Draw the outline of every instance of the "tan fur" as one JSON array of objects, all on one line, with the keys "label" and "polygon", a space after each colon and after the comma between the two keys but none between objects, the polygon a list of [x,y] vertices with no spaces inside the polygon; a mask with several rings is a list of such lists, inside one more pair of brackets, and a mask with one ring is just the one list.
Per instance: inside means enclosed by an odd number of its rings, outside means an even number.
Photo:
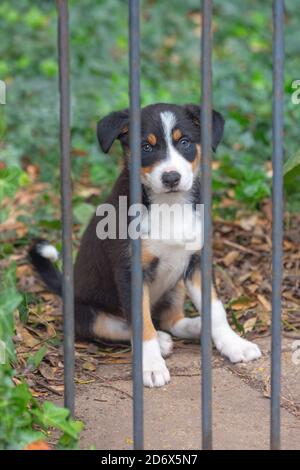
[{"label": "tan fur", "polygon": [[144,283],[143,292],[143,341],[147,341],[155,338],[157,335],[156,331],[153,325],[151,316],[150,299],[149,290],[148,286]]},{"label": "tan fur", "polygon": [[158,163],[153,164],[152,166],[144,167],[141,168],[141,173],[145,175],[145,174],[150,173],[152,172],[154,168]]},{"label": "tan fur", "polygon": [[196,156],[192,164],[193,173],[195,173],[197,172],[200,165],[201,159],[201,148],[199,144],[196,144]]},{"label": "tan fur", "polygon": [[[200,292],[201,290],[201,274],[200,270],[196,270],[193,275],[191,280],[190,281],[197,290],[198,288]],[[211,300],[213,301],[217,299],[218,298],[214,287],[212,285],[211,294]]]},{"label": "tan fur", "polygon": [[129,130],[130,129],[126,126],[121,129],[121,134],[127,134]]},{"label": "tan fur", "polygon": [[145,247],[143,243],[142,245],[142,267],[144,268],[150,265],[154,258],[155,258],[153,254],[151,254]]},{"label": "tan fur", "polygon": [[182,136],[182,133],[180,129],[175,129],[172,134],[173,139],[175,142],[179,141]]},{"label": "tan fur", "polygon": [[168,330],[180,320],[184,317],[184,311],[185,289],[183,281],[180,281],[176,287],[174,291],[174,296],[172,300],[172,305],[167,309],[161,313],[160,318],[160,327],[164,330]]},{"label": "tan fur", "polygon": [[157,140],[156,136],[152,133],[148,135],[147,139],[149,143],[153,146],[155,146],[157,142]]},{"label": "tan fur", "polygon": [[129,341],[131,338],[131,333],[124,319],[108,314],[104,312],[99,312],[93,326],[93,331],[96,337],[114,341]]}]

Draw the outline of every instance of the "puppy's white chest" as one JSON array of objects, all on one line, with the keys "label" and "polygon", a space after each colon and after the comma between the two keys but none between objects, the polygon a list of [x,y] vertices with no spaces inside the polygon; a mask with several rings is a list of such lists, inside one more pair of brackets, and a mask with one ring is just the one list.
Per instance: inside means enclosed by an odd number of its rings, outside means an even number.
[{"label": "puppy's white chest", "polygon": [[190,204],[185,211],[178,209],[170,213],[157,210],[155,214],[153,210],[144,219],[142,224],[143,240],[144,248],[154,256],[160,259],[158,265],[154,280],[150,283],[150,299],[153,306],[167,291],[171,289],[182,276],[188,264],[190,258],[193,253],[200,250],[201,244],[201,227],[200,216],[194,212]]},{"label": "puppy's white chest", "polygon": [[180,246],[169,245],[163,241],[152,241],[146,241],[146,249],[153,255],[159,259],[158,265],[154,280],[150,284],[150,299],[152,306],[170,289],[171,289],[182,276],[190,259],[191,253],[185,250],[184,247]]}]

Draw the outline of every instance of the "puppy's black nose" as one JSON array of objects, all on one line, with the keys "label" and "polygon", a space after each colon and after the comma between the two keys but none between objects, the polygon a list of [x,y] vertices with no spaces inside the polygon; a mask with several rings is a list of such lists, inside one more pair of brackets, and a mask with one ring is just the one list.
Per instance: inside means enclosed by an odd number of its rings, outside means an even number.
[{"label": "puppy's black nose", "polygon": [[168,172],[164,172],[162,175],[162,180],[163,184],[167,187],[172,188],[178,185],[180,181],[181,177],[180,173],[179,173],[176,171],[170,171]]}]

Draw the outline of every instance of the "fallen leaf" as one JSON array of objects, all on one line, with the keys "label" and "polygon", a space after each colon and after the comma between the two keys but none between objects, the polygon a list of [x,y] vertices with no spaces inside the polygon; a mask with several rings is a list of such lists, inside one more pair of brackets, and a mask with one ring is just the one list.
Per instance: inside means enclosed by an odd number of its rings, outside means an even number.
[{"label": "fallen leaf", "polygon": [[52,449],[47,442],[40,440],[36,441],[35,441],[27,445],[23,450],[52,450]]},{"label": "fallen leaf", "polygon": [[252,331],[254,329],[257,319],[258,318],[254,317],[247,320],[246,321],[243,326],[245,334],[246,333]]},{"label": "fallen leaf", "polygon": [[240,253],[238,251],[234,250],[232,250],[224,257],[223,261],[226,267],[228,267],[232,264],[233,264],[236,259],[238,258]]},{"label": "fallen leaf", "polygon": [[55,380],[56,376],[56,373],[57,369],[55,368],[53,368],[46,363],[44,362],[42,362],[39,367],[38,369],[42,376],[48,380],[49,381]]},{"label": "fallen leaf", "polygon": [[242,296],[237,299],[231,301],[230,303],[230,307],[231,309],[236,311],[253,308],[254,307],[257,305],[257,301],[248,297],[244,296]]},{"label": "fallen leaf", "polygon": [[245,218],[240,219],[239,224],[245,231],[250,231],[256,226],[257,222],[257,217],[256,215],[252,215],[252,216]]},{"label": "fallen leaf", "polygon": [[251,272],[251,276],[250,277],[252,282],[257,283],[261,282],[262,280],[262,275],[258,270],[257,272],[256,270]]},{"label": "fallen leaf", "polygon": [[259,301],[262,305],[266,311],[270,312],[271,310],[271,304],[262,294],[258,294],[257,297]]},{"label": "fallen leaf", "polygon": [[85,362],[84,364],[83,362],[82,368],[85,370],[91,371],[95,371],[96,370],[96,366],[90,362]]},{"label": "fallen leaf", "polygon": [[20,335],[22,344],[31,349],[32,348],[34,348],[38,343],[39,345],[40,341],[39,339],[34,337],[26,328],[19,325],[18,328],[18,332]]}]

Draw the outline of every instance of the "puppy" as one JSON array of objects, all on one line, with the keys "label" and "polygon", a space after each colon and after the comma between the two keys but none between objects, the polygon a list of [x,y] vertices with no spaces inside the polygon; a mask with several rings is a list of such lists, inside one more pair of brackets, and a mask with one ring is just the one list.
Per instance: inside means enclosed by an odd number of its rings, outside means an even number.
[{"label": "puppy", "polygon": [[[140,221],[142,244],[143,298],[143,373],[144,386],[159,387],[169,382],[170,376],[164,357],[172,352],[172,340],[170,334],[182,338],[200,338],[201,317],[187,318],[184,313],[184,300],[187,293],[199,313],[201,309],[200,278],[200,235],[199,215],[196,208],[200,201],[200,189],[199,170],[201,158],[200,125],[200,107],[195,105],[154,104],[143,108],[141,114],[141,157],[142,161],[141,180],[143,199],[142,217]],[[129,236],[99,237],[99,222],[103,221],[103,212],[101,216],[94,215],[84,234],[75,265],[75,320],[77,337],[86,340],[104,339],[118,342],[131,340],[130,303],[130,241]],[[121,200],[129,197],[129,167],[130,157],[129,134],[129,110],[112,112],[98,123],[97,135],[102,150],[107,153],[116,139],[120,140],[124,153],[124,166],[105,205],[114,209],[116,216],[115,228],[120,229],[120,216],[125,215]],[[231,328],[227,320],[225,310],[213,287],[211,294],[212,302],[212,337],[217,350],[232,362],[249,361],[259,358],[261,353],[256,345],[238,336]],[[61,275],[51,262],[58,257],[55,249],[45,241],[40,240],[29,250],[32,262],[49,288],[57,294],[61,295]],[[175,211],[173,219],[164,224],[171,230],[168,237],[153,236],[157,228],[157,217],[152,217],[155,209],[174,207],[187,207],[187,216]],[[223,135],[224,119],[217,111],[212,112],[212,147],[215,151]],[[130,215],[126,214],[125,225],[129,225]]]}]

